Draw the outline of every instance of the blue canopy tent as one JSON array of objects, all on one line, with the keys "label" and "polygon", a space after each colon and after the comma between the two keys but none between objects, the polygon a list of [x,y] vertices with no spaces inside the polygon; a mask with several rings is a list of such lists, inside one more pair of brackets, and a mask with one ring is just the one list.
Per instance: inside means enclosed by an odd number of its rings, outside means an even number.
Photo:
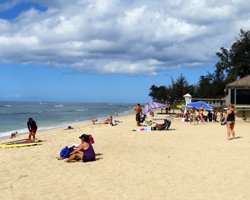
[{"label": "blue canopy tent", "polygon": [[198,101],[196,102],[192,102],[188,104],[187,103],[187,107],[191,108],[194,107],[195,109],[199,109],[203,104],[205,110],[212,111],[213,109],[214,108],[210,105],[202,101]]}]

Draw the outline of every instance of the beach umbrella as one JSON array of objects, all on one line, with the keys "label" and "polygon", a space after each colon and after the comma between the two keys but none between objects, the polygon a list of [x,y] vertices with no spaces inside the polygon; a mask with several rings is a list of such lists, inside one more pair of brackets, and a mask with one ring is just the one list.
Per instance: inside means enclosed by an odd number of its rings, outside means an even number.
[{"label": "beach umbrella", "polygon": [[214,108],[210,105],[202,101],[198,101],[196,102],[192,102],[186,105],[190,108],[191,106],[191,108],[194,107],[195,109],[199,109],[201,106],[202,105],[203,105],[205,110],[207,110],[212,111],[213,109]]},{"label": "beach umbrella", "polygon": [[151,102],[146,104],[145,104],[144,108],[142,112],[144,113],[142,114],[145,114],[153,110],[158,108],[162,108],[167,107],[165,105],[157,102]]}]

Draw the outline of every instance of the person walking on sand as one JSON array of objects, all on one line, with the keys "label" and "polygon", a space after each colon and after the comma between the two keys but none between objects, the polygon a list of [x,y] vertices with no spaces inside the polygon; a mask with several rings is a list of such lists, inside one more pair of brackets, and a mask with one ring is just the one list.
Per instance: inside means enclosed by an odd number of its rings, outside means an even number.
[{"label": "person walking on sand", "polygon": [[[234,110],[234,106],[233,105],[229,105],[227,111],[226,115],[225,120],[227,123],[227,136],[228,140],[235,139],[235,133],[234,129],[235,123],[236,114]],[[231,137],[232,134],[232,139]]]},{"label": "person walking on sand", "polygon": [[137,104],[135,108],[134,109],[134,110],[136,114],[135,119],[136,117],[136,122],[137,126],[141,126],[141,115],[142,109],[140,104]]},{"label": "person walking on sand", "polygon": [[31,140],[31,135],[35,141],[35,135],[37,131],[38,128],[36,122],[32,119],[34,118],[29,117],[31,118],[28,119],[27,126],[29,130],[29,140]]}]

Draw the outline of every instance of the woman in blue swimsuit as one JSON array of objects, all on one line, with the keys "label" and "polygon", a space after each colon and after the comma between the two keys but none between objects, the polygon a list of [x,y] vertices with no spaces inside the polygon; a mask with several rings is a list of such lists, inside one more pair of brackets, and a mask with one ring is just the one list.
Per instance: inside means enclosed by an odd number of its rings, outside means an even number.
[{"label": "woman in blue swimsuit", "polygon": [[79,137],[80,138],[82,142],[74,151],[70,153],[70,157],[65,161],[67,162],[71,162],[73,160],[82,160],[84,162],[94,161],[95,159],[95,152],[90,140],[90,135],[84,134]]}]

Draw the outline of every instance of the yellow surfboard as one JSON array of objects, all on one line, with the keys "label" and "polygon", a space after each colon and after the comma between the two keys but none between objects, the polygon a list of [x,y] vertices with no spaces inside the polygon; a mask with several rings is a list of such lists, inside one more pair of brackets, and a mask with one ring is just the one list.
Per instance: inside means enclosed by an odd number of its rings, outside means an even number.
[{"label": "yellow surfboard", "polygon": [[21,147],[30,146],[39,145],[42,143],[40,142],[32,142],[28,143],[16,144],[0,144],[0,148],[10,148]]},{"label": "yellow surfboard", "polygon": [[8,141],[10,142],[2,143],[3,144],[9,144],[7,145],[12,144],[22,144],[31,143],[35,143],[42,142],[42,140],[37,140],[39,139],[34,140],[24,139],[19,139],[21,140]]}]

